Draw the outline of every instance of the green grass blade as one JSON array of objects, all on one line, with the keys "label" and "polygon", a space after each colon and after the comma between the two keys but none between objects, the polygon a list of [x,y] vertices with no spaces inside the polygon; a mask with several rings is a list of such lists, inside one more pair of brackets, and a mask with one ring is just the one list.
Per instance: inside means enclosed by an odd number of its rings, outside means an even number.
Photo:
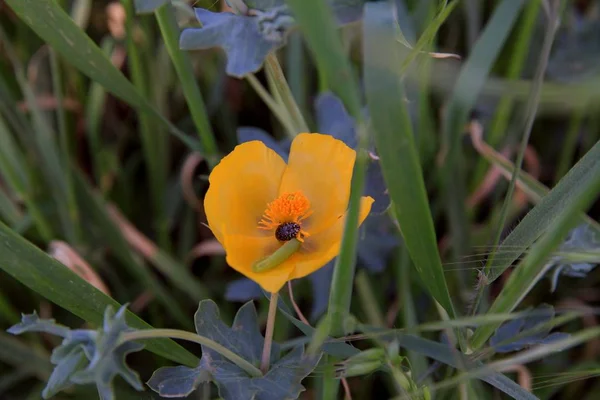
[{"label": "green grass blade", "polygon": [[367,4],[365,8],[364,36],[365,89],[376,145],[381,162],[383,172],[407,249],[420,276],[430,293],[444,308],[452,318],[456,316],[448,290],[438,250],[434,228],[410,118],[404,101],[404,89],[399,75],[389,71],[394,71],[394,66],[401,65],[402,61],[401,49],[394,39],[394,24],[389,7],[386,3]]},{"label": "green grass blade", "polygon": [[350,199],[349,208],[341,251],[336,263],[330,296],[329,309],[331,316],[331,324],[335,335],[344,335],[344,321],[349,309],[351,300],[356,258],[357,226],[360,201],[364,184],[366,168],[366,156],[362,151],[365,147],[366,133],[361,124],[362,117],[361,113],[358,86],[351,69],[349,61],[344,54],[343,48],[332,11],[327,3],[319,0],[288,0],[288,4],[291,8],[309,46],[315,57],[318,68],[326,78],[331,89],[341,98],[349,112],[358,122],[359,147],[352,180],[352,188]]},{"label": "green grass blade", "polygon": [[[506,79],[513,80],[518,79],[521,73],[530,50],[530,44],[537,19],[538,12],[540,8],[541,2],[537,1],[530,1],[525,10],[519,28],[519,32],[515,36],[516,42],[511,52],[510,60],[506,74]],[[491,146],[495,147],[500,143],[507,130],[515,100],[509,96],[502,97],[494,114],[493,120],[490,124],[491,129],[489,133],[488,140]],[[472,182],[472,188],[481,183],[487,169],[484,160],[480,160],[475,167]]]},{"label": "green grass blade", "polygon": [[[350,115],[354,117],[357,123],[358,143],[357,156],[352,179],[349,206],[340,253],[336,261],[329,299],[328,311],[333,335],[343,335],[345,331],[345,321],[350,309],[356,261],[356,249],[358,237],[357,229],[359,208],[365,180],[367,156],[365,152],[367,145],[366,129],[362,120],[361,106],[357,81],[346,56],[331,8],[324,0],[287,0],[307,43],[315,58],[320,77],[329,88],[340,97]],[[339,380],[327,375],[323,380],[322,392],[331,398],[335,397],[339,387]]]},{"label": "green grass blade", "polygon": [[[104,187],[103,183],[105,175],[107,172],[103,157],[106,150],[104,149],[100,134],[101,125],[103,117],[104,107],[106,100],[106,92],[103,86],[96,82],[91,82],[88,92],[85,113],[86,134],[93,165],[93,172],[98,186]],[[115,45],[113,37],[105,37],[101,43],[101,50],[108,58],[112,53]]]},{"label": "green grass blade", "polygon": [[452,155],[460,145],[460,140],[471,109],[474,107],[493,65],[501,50],[521,9],[525,2],[524,0],[502,0],[495,10],[492,16],[474,47],[466,62],[462,67],[446,111],[446,118],[443,126],[444,138],[447,142],[449,162],[453,162]]},{"label": "green grass blade", "polygon": [[[147,178],[151,196],[150,201],[153,213],[153,226],[157,236],[157,240],[161,247],[166,249],[170,248],[169,228],[165,209],[166,177],[167,166],[163,151],[164,138],[159,136],[162,132],[158,130],[150,115],[140,110],[138,114],[140,125],[139,130],[144,158],[147,169]],[[135,15],[132,0],[122,0],[127,15],[125,23],[128,60],[132,81],[139,92],[147,98],[151,98],[150,78],[148,71],[144,67],[149,60],[143,60],[142,55],[143,51],[140,47],[140,43],[135,41],[135,29],[136,25],[134,19]],[[144,31],[147,37],[149,32]]]},{"label": "green grass blade", "polygon": [[452,12],[459,2],[455,0],[448,4],[443,5],[439,12],[427,26],[415,45],[407,55],[403,61],[400,73],[402,76],[406,70],[412,63],[418,55],[424,52],[429,48],[440,28]]},{"label": "green grass blade", "polygon": [[[136,228],[123,218],[119,211],[115,208],[110,207],[109,210],[113,220],[120,220],[120,230],[127,236],[136,236],[135,240],[145,242],[137,247],[137,250],[145,256],[151,264],[168,278],[172,282],[174,286],[186,293],[195,303],[208,297],[208,290],[189,270],[186,266],[179,263],[168,254],[156,246],[144,237],[141,233],[137,232]],[[130,244],[134,241],[130,239]]]},{"label": "green grass blade", "polygon": [[27,159],[15,142],[13,137],[0,114],[0,175],[3,179],[22,200],[31,216],[39,233],[45,241],[51,240],[54,236],[54,231],[51,224],[43,213],[35,200],[32,196],[34,192],[31,188],[30,179],[28,175],[29,167],[23,160]]},{"label": "green grass blade", "polygon": [[[530,226],[531,230],[536,231],[541,224],[546,226],[541,232],[545,232],[538,242],[534,244],[522,261],[518,264],[489,310],[488,314],[505,313],[513,311],[539,279],[543,276],[545,269],[545,264],[550,254],[564,241],[570,230],[579,223],[579,214],[584,211],[596,200],[600,190],[600,157],[596,155],[590,168],[585,170],[576,183],[575,187],[570,192],[561,194],[558,200],[561,209],[553,213],[545,212],[542,220],[538,217],[536,226]],[[472,338],[471,344],[474,349],[479,349],[502,323],[498,322],[494,324],[488,324],[478,327]],[[544,200],[528,214],[528,216],[536,209],[540,210]],[[555,197],[558,192],[553,191],[545,198]],[[592,150],[600,151],[600,141]],[[532,224],[532,218],[527,222]],[[586,156],[590,156],[591,150]],[[519,226],[523,225],[524,219]]]},{"label": "green grass blade", "polygon": [[563,140],[561,155],[555,173],[555,178],[557,182],[567,173],[571,166],[577,150],[578,140],[580,136],[581,130],[586,114],[586,108],[579,109],[581,110],[576,110],[571,118],[568,129]]},{"label": "green grass blade", "polygon": [[16,51],[4,30],[0,26],[0,40],[3,44],[7,55],[12,65],[17,83],[32,114],[33,131],[20,133],[29,136],[33,141],[36,153],[39,158],[39,164],[45,183],[53,198],[55,208],[59,218],[62,229],[62,233],[71,243],[76,243],[74,221],[70,217],[65,199],[69,199],[67,182],[56,144],[55,134],[47,117],[39,108],[35,92],[25,76],[25,70],[17,56]]},{"label": "green grass blade", "polygon": [[203,98],[194,73],[191,62],[187,53],[179,49],[179,39],[180,31],[170,1],[155,10],[155,14],[165,45],[170,56],[180,81],[181,86],[189,108],[191,116],[199,136],[202,148],[202,153],[212,167],[218,162],[218,149],[209,120]]},{"label": "green grass blade", "polygon": [[168,127],[170,132],[176,136],[192,149],[198,150],[197,143],[178,129],[156,110],[152,105],[125,77],[110,61],[102,51],[74,22],[54,1],[40,0],[7,0],[6,4],[39,36],[50,45],[67,60],[84,74],[93,80],[103,85],[106,89],[132,106],[154,115]]},{"label": "green grass blade", "polygon": [[73,179],[71,171],[71,152],[69,143],[72,141],[68,131],[66,113],[64,107],[64,99],[62,73],[60,66],[60,62],[56,53],[54,50],[50,50],[50,61],[52,77],[54,95],[57,101],[56,116],[59,135],[59,156],[62,162],[62,172],[65,182],[67,195],[65,200],[66,212],[71,222],[72,229],[72,233],[74,241],[72,244],[77,244],[81,238],[79,211],[74,192],[73,183]]},{"label": "green grass blade", "polygon": [[[108,305],[118,308],[120,304],[91,285],[76,274],[13,232],[0,222],[0,268],[23,284],[52,302],[78,316],[84,320],[98,326],[102,324],[104,311]],[[147,349],[168,359],[190,366],[196,366],[198,361],[196,357],[172,341],[164,339],[155,339],[147,342]],[[129,311],[127,321],[132,327],[140,329],[148,329],[152,327]]]},{"label": "green grass blade", "polygon": [[[490,283],[496,279],[536,240],[551,227],[556,220],[566,213],[574,200],[582,196],[590,185],[600,174],[600,142],[598,142],[559,182],[546,196],[542,197],[540,201],[523,219],[503,241],[499,248],[502,252],[502,257],[491,264],[490,273],[488,279]],[[585,222],[578,218],[579,223]],[[592,225],[596,230],[598,225]]]},{"label": "green grass blade", "polygon": [[[524,158],[532,131],[538,109],[541,90],[553,42],[555,37],[557,25],[550,21],[544,36],[544,40],[534,78],[535,84],[527,102],[524,117],[524,130],[515,164],[515,170],[510,180],[508,189],[501,209],[495,236],[492,243],[492,251],[487,260],[483,270],[485,275],[488,276],[490,272],[490,268],[496,257],[496,252],[495,250],[500,242],[504,226],[508,216],[510,206],[514,192],[518,174],[521,169]],[[482,284],[477,292],[473,308],[473,313],[477,312],[481,298],[484,292],[485,286]],[[551,21],[557,20],[555,12],[552,13]]]},{"label": "green grass blade", "polygon": [[112,221],[106,209],[106,205],[102,198],[93,192],[91,188],[80,174],[76,174],[75,185],[78,201],[80,202],[82,211],[91,220],[97,231],[102,241],[113,251],[115,256],[129,271],[129,273],[142,283],[145,287],[149,289],[169,312],[178,322],[187,327],[191,326],[191,321],[174,296],[170,294],[144,264],[139,262],[133,257],[125,239],[121,231]]},{"label": "green grass blade", "polygon": [[466,188],[464,165],[461,148],[461,140],[470,112],[474,107],[494,63],[499,54],[524,3],[524,0],[503,0],[496,8],[492,16],[476,43],[466,62],[462,67],[445,111],[445,116],[442,126],[442,133],[444,161],[441,171],[443,188],[450,228],[450,235],[455,256],[465,255],[469,245],[468,219],[464,208]]},{"label": "green grass blade", "polygon": [[330,89],[341,99],[349,113],[356,118],[360,118],[360,110],[361,106],[357,80],[346,57],[331,9],[325,1],[309,0],[286,0],[300,26],[300,28],[309,47],[313,53],[320,75]]}]

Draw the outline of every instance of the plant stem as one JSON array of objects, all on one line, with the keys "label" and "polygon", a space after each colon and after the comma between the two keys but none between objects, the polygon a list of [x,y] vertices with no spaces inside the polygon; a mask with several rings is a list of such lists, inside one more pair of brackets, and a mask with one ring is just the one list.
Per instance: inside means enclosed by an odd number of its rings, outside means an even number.
[{"label": "plant stem", "polygon": [[292,137],[296,135],[296,129],[286,109],[274,99],[256,77],[254,74],[247,74],[245,77],[255,91],[283,126],[287,133]]},{"label": "plant stem", "polygon": [[269,308],[268,312],[267,323],[265,334],[265,338],[261,360],[261,365],[260,369],[263,374],[267,373],[269,369],[270,365],[270,359],[272,346],[273,336],[275,321],[277,310],[277,306],[279,294],[277,293],[272,293],[271,295]]},{"label": "plant stem", "polygon": [[212,131],[204,102],[194,74],[193,68],[187,53],[184,52],[179,49],[179,40],[180,30],[169,1],[156,10],[155,14],[165,45],[170,56],[181,84],[182,89],[201,142],[203,154],[212,168],[218,161],[218,148]]},{"label": "plant stem", "polygon": [[308,126],[295,100],[276,55],[272,53],[267,56],[265,64],[266,68],[266,72],[270,75],[274,82],[277,90],[282,99],[283,104],[289,112],[297,132],[294,133],[309,132]]},{"label": "plant stem", "polygon": [[251,377],[259,377],[263,376],[260,370],[246,360],[230,350],[216,342],[207,338],[190,332],[173,329],[150,329],[148,330],[141,330],[132,332],[124,333],[121,338],[121,343],[132,341],[148,339],[163,338],[180,339],[200,344],[209,348],[217,352],[231,361],[248,373]]},{"label": "plant stem", "polygon": [[331,319],[332,336],[339,336],[346,335],[345,323],[350,309],[356,265],[356,248],[358,240],[358,223],[361,199],[366,176],[366,170],[368,158],[366,151],[368,139],[365,126],[363,121],[358,121],[357,129],[359,138],[359,142],[351,185],[351,190],[349,202],[349,210],[347,214],[340,254],[336,261],[332,280],[328,306],[328,314]]}]

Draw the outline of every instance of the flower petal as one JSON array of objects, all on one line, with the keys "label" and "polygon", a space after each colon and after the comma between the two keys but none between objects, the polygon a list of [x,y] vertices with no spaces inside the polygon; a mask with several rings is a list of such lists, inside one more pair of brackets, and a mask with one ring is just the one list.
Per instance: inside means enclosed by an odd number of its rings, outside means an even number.
[{"label": "flower petal", "polygon": [[289,279],[295,266],[288,260],[275,268],[257,273],[252,271],[252,266],[258,261],[274,252],[280,245],[277,241],[274,236],[264,237],[256,236],[232,235],[224,234],[224,246],[227,253],[226,260],[231,267],[257,283],[265,290],[271,293],[277,293]]},{"label": "flower petal", "polygon": [[209,178],[210,185],[205,197],[204,204],[208,224],[218,240],[223,245],[223,229],[231,234],[250,235],[261,235],[261,231],[257,229],[257,225],[269,202],[277,197],[279,185],[286,167],[285,163],[280,156],[259,141],[251,141],[239,145],[214,168]]},{"label": "flower petal", "polygon": [[313,214],[309,219],[305,228],[310,234],[314,234],[333,224],[347,209],[354,163],[356,156],[356,152],[341,141],[327,135],[312,133],[301,133],[292,142],[288,164],[282,179],[279,193],[302,191],[310,201]]},{"label": "flower petal", "polygon": [[[294,263],[295,267],[291,279],[297,279],[308,275],[322,267],[333,258],[339,254],[347,212],[333,224],[333,225],[321,232],[313,236],[308,237],[305,241],[305,248],[300,252],[291,257],[289,261]],[[367,196],[361,198],[359,217],[359,222],[359,227],[368,215],[374,202],[373,198]]]}]

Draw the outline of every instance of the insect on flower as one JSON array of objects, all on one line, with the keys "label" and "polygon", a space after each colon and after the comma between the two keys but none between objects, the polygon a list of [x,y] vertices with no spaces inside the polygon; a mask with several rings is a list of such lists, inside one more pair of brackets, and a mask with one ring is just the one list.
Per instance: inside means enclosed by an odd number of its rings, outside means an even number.
[{"label": "insect on flower", "polygon": [[[228,264],[237,271],[256,282],[266,291],[276,293],[288,281],[306,276],[322,267],[339,253],[347,211],[352,173],[356,156],[356,152],[341,141],[328,135],[301,133],[292,142],[288,164],[278,155],[259,141],[251,141],[239,145],[214,168],[209,178],[210,184],[204,203],[208,224],[217,239],[224,247]],[[366,218],[374,201],[370,196],[361,197],[359,226]]]}]

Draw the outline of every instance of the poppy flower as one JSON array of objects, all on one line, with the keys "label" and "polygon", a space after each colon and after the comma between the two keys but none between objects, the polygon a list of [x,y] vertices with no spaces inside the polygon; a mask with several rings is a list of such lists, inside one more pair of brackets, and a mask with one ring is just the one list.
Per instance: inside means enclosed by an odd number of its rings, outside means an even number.
[{"label": "poppy flower", "polygon": [[[306,276],[317,270],[339,254],[349,199],[351,180],[356,152],[341,141],[328,135],[303,133],[297,136],[292,143],[287,165],[279,155],[259,141],[251,141],[239,145],[214,168],[209,178],[210,185],[205,197],[204,206],[209,226],[216,238],[224,247],[228,264],[236,270],[257,283],[265,290],[272,293],[278,292],[287,281]],[[361,197],[359,226],[366,218],[374,201],[370,196]]]}]

